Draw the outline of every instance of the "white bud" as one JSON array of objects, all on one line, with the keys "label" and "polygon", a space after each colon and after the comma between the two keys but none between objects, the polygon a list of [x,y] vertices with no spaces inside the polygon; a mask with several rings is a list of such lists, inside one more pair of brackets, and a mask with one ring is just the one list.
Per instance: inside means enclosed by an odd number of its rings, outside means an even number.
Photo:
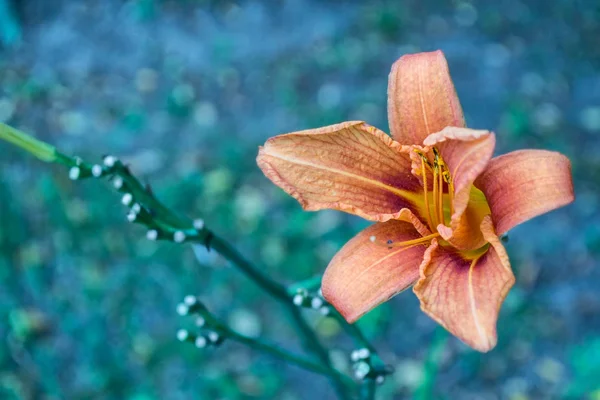
[{"label": "white bud", "polygon": [[218,341],[219,339],[220,338],[218,333],[213,331],[212,331],[208,333],[208,339],[212,342],[214,343]]},{"label": "white bud", "polygon": [[293,301],[294,305],[299,306],[300,306],[303,304],[304,300],[304,296],[300,294],[296,294],[293,298]]},{"label": "white bud", "polygon": [[184,329],[181,329],[177,331],[177,339],[180,341],[185,341],[189,336],[189,335],[188,331]]},{"label": "white bud", "polygon": [[369,240],[374,243],[376,240],[376,236],[370,236]]},{"label": "white bud", "polygon": [[359,359],[367,359],[371,354],[368,348],[360,348],[362,349],[358,349],[357,352]]},{"label": "white bud", "polygon": [[146,234],[146,238],[149,240],[153,241],[157,240],[158,236],[158,231],[153,229],[154,230],[149,230]]},{"label": "white bud", "polygon": [[178,303],[176,310],[179,315],[184,316],[188,314],[189,310],[188,306],[187,306],[184,304],[180,303],[179,305]]},{"label": "white bud", "polygon": [[136,203],[131,207],[131,211],[136,214],[137,214],[141,211],[141,207],[139,203]]},{"label": "white bud", "polygon": [[174,242],[179,243],[181,243],[185,241],[186,237],[185,233],[182,231],[176,231],[173,236],[173,238]]},{"label": "white bud", "polygon": [[96,165],[93,166],[91,172],[92,170],[92,175],[95,177],[99,177],[102,175],[103,171],[102,167],[101,166],[96,164]]},{"label": "white bud", "polygon": [[370,372],[371,368],[366,362],[362,361],[356,364],[355,365],[355,371],[354,371],[356,379],[361,379],[365,378],[368,374]]},{"label": "white bud", "polygon": [[206,323],[205,319],[203,317],[199,316],[196,320],[195,322],[196,326],[201,327],[203,327]]},{"label": "white bud", "polygon": [[110,168],[114,166],[117,160],[116,157],[112,156],[106,156],[104,159],[104,165]]},{"label": "white bud", "polygon": [[311,307],[314,309],[319,309],[323,304],[323,300],[319,297],[313,297],[311,301]]},{"label": "white bud", "polygon": [[118,190],[122,188],[123,186],[123,179],[120,177],[116,177],[113,182],[113,184],[114,188]]},{"label": "white bud", "polygon": [[354,350],[353,352],[352,350],[350,357],[353,362],[356,362],[360,360],[359,353],[358,355],[358,350]]},{"label": "white bud", "polygon": [[191,295],[186,295],[184,299],[184,303],[189,306],[196,304],[197,300],[197,299],[195,296]]},{"label": "white bud", "polygon": [[205,337],[204,336],[200,336],[196,338],[195,342],[195,346],[198,348],[205,348],[207,344],[207,341]]},{"label": "white bud", "polygon": [[320,313],[325,316],[329,315],[331,310],[330,309],[328,306],[322,306],[319,310]]},{"label": "white bud", "polygon": [[127,218],[129,222],[134,222],[136,220],[137,216],[134,212],[130,212],[127,214]]},{"label": "white bud", "polygon": [[197,219],[193,221],[193,225],[196,230],[200,230],[204,229],[205,224],[203,219]]},{"label": "white bud", "polygon": [[121,201],[123,205],[128,206],[130,205],[133,200],[133,198],[132,194],[128,193],[125,193],[122,198]]},{"label": "white bud", "polygon": [[69,178],[72,180],[77,180],[80,176],[80,172],[81,172],[79,167],[72,167],[69,171]]},{"label": "white bud", "polygon": [[380,375],[376,377],[376,383],[380,385],[384,383],[385,381],[385,377],[382,375]]}]

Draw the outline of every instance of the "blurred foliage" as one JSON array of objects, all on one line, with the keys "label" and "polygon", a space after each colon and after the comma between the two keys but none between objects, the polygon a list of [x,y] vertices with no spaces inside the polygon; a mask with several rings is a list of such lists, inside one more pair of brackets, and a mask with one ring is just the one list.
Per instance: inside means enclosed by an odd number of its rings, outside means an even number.
[{"label": "blurred foliage", "polygon": [[[277,2],[188,0],[184,1],[0,1],[0,120],[35,134],[66,152],[98,160],[102,154],[117,154],[149,182],[163,202],[186,215],[201,217],[274,277],[288,283],[321,274],[334,252],[367,222],[336,212],[307,213],[261,175],[254,161],[258,146],[272,135],[358,118],[386,130],[386,78],[393,61],[403,53],[440,48],[445,51],[470,127],[496,130],[499,154],[520,148],[545,148],[563,152],[573,160],[577,203],[514,229],[507,246],[518,280],[500,314],[498,347],[486,355],[475,354],[452,338],[438,348],[436,324],[421,313],[414,296],[403,293],[359,322],[397,373],[378,390],[378,399],[409,398],[425,391],[432,398],[529,399],[598,397],[600,304],[598,257],[600,253],[600,179],[600,54],[594,38],[600,37],[600,8],[594,1],[552,2],[505,0],[496,2],[380,1],[363,2],[295,0]],[[214,254],[201,249],[146,241],[140,228],[127,225],[117,194],[94,182],[72,183],[61,168],[51,168],[2,144],[0,163],[0,334],[0,399],[64,398],[167,399],[331,398],[325,380],[227,342],[219,350],[202,352],[176,342],[176,305],[186,293],[198,294],[214,312],[242,332],[269,337],[293,349],[300,349],[279,309]],[[334,322],[315,317],[314,323],[335,350],[332,355],[340,369],[347,368],[351,344]]]}]

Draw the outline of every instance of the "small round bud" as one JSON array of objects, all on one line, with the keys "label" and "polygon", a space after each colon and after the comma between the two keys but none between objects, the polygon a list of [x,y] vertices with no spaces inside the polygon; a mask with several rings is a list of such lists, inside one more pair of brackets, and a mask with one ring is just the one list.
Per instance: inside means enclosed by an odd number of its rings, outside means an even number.
[{"label": "small round bud", "polygon": [[117,158],[113,156],[106,156],[104,159],[104,165],[110,168],[114,166],[117,160]]},{"label": "small round bud", "polygon": [[182,303],[180,303],[179,305],[178,303],[176,310],[178,315],[184,316],[188,314],[189,310],[188,306]]},{"label": "small round bud", "polygon": [[369,358],[371,354],[369,349],[367,348],[362,348],[357,350],[356,351],[359,358],[360,359],[365,359]]},{"label": "small round bud", "polygon": [[197,303],[197,299],[195,296],[191,295],[186,295],[184,299],[184,304],[188,305],[186,306],[191,306]]},{"label": "small round bud", "polygon": [[130,205],[133,200],[133,198],[132,194],[128,193],[125,193],[122,198],[121,201],[123,205],[128,206]]},{"label": "small round bud", "polygon": [[293,301],[294,305],[299,306],[300,306],[303,304],[304,300],[304,296],[300,294],[296,294],[293,298]]},{"label": "small round bud", "polygon": [[177,339],[180,341],[185,341],[189,336],[189,335],[188,331],[184,329],[181,329],[177,331]]},{"label": "small round bud", "polygon": [[374,243],[376,240],[376,236],[371,236],[370,235],[369,240]]},{"label": "small round bud", "polygon": [[378,375],[375,380],[377,384],[381,385],[382,384],[385,382],[385,376],[383,375]]},{"label": "small round bud", "polygon": [[205,319],[201,316],[200,316],[196,319],[195,323],[197,327],[204,327],[206,323]]},{"label": "small round bud", "polygon": [[129,212],[127,215],[127,218],[129,222],[134,222],[136,220],[137,216],[137,214],[133,212]]},{"label": "small round bud", "polygon": [[203,219],[197,219],[193,221],[193,225],[195,229],[199,231],[203,229],[204,229],[205,224]]},{"label": "small round bud", "polygon": [[146,234],[146,238],[149,240],[153,241],[157,240],[158,236],[158,231],[153,229],[151,230],[149,230]]},{"label": "small round bud", "polygon": [[371,368],[368,363],[362,361],[355,364],[354,369],[354,373],[356,378],[359,379],[363,379],[367,376],[371,369]]},{"label": "small round bud", "polygon": [[103,172],[102,166],[101,166],[97,164],[93,166],[91,172],[92,170],[92,175],[97,178],[102,176]]},{"label": "small round bud", "polygon": [[135,203],[131,208],[131,211],[136,214],[140,213],[141,209],[141,207],[139,203]]},{"label": "small round bud", "polygon": [[319,297],[313,297],[311,301],[311,307],[314,309],[319,309],[323,304],[323,300]]},{"label": "small round bud", "polygon": [[123,186],[123,179],[120,177],[116,177],[113,181],[113,187],[118,190],[122,188]]},{"label": "small round bud", "polygon": [[185,241],[186,237],[185,233],[182,231],[176,231],[173,236],[173,238],[174,242],[179,243],[181,243]]},{"label": "small round bud", "polygon": [[358,350],[353,350],[355,351],[352,351],[350,356],[351,360],[351,361],[356,362],[360,360],[360,359],[359,355]]},{"label": "small round bud", "polygon": [[207,339],[203,336],[198,336],[195,341],[195,346],[198,348],[205,348],[207,345]]},{"label": "small round bud", "polygon": [[72,180],[77,180],[80,176],[80,174],[81,172],[79,167],[72,167],[69,171],[69,178]]},{"label": "small round bud", "polygon": [[331,311],[329,307],[327,306],[322,306],[319,310],[320,313],[324,316],[325,316],[329,315]]},{"label": "small round bud", "polygon": [[216,332],[212,331],[208,333],[208,339],[213,343],[215,343],[219,341],[220,337],[218,333]]}]

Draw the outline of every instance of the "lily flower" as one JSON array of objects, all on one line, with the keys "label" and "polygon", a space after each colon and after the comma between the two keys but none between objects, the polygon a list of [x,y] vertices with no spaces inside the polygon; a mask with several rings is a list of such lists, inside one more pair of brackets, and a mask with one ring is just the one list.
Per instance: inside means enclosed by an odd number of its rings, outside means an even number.
[{"label": "lily flower", "polygon": [[269,179],[299,201],[305,210],[336,209],[377,222],[356,235],[332,259],[323,276],[322,291],[325,298],[351,323],[384,301],[412,286],[424,312],[469,346],[481,352],[490,351],[497,343],[496,325],[501,304],[515,281],[506,251],[499,237],[518,224],[572,202],[574,198],[570,161],[559,153],[541,150],[519,150],[492,159],[496,135],[489,131],[466,128],[462,110],[443,53],[438,51],[402,56],[391,68],[388,90],[388,111],[391,136],[363,122],[349,122],[272,137],[259,149],[258,165]]}]

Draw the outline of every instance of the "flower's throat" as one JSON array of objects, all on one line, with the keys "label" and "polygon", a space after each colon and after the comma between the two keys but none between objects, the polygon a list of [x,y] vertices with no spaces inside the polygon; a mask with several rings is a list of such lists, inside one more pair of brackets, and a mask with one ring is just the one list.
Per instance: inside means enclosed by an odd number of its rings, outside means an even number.
[{"label": "flower's throat", "polygon": [[[414,149],[421,159],[421,173],[423,184],[423,188],[424,208],[423,213],[430,231],[434,233],[415,239],[397,242],[391,240],[383,241],[379,240],[374,236],[370,236],[370,241],[376,245],[386,247],[390,249],[401,247],[410,247],[423,244],[430,244],[433,239],[441,236],[436,230],[439,224],[448,225],[454,211],[453,207],[454,187],[450,171],[447,165],[443,160],[438,150],[434,147],[432,150],[433,156],[431,161],[425,153],[418,149]],[[429,190],[428,173],[430,172],[432,181],[431,186],[431,191]],[[444,205],[447,205],[446,209],[449,213],[445,213]]]},{"label": "flower's throat", "polygon": [[[439,224],[446,225],[449,221],[446,220],[444,208],[446,198],[448,202],[449,217],[454,213],[453,206],[454,186],[450,171],[441,156],[436,147],[432,149],[433,155],[433,162],[429,160],[426,154],[418,149],[413,150],[421,157],[421,174],[423,182],[423,193],[425,208],[425,218],[429,227],[432,232],[436,232]],[[430,196],[427,175],[428,170],[432,175],[432,192]],[[447,196],[444,196],[444,182],[446,185]]]}]

